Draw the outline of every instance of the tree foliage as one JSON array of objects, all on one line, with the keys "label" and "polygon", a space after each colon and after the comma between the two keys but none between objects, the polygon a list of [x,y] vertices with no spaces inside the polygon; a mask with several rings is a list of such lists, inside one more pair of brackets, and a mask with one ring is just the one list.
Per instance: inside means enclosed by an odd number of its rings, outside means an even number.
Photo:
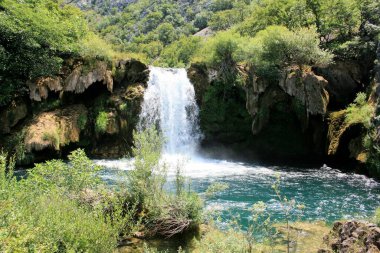
[{"label": "tree foliage", "polygon": [[15,96],[18,91],[20,94],[27,80],[33,80],[41,76],[50,76],[57,75],[65,58],[70,57],[77,57],[81,56],[89,58],[102,57],[108,57],[111,52],[110,46],[105,44],[102,40],[89,30],[87,22],[84,17],[83,13],[77,8],[70,5],[66,5],[54,0],[31,0],[21,1],[5,0],[0,3],[0,80],[1,84],[0,91],[0,106],[6,104]]},{"label": "tree foliage", "polygon": [[278,26],[271,26],[257,33],[253,43],[258,46],[257,51],[254,57],[257,66],[262,65],[270,67],[277,68],[280,70],[287,66],[296,65],[301,66],[325,66],[332,62],[332,54],[320,48],[319,43],[318,34],[314,28],[301,28],[294,31],[291,31],[284,27]]}]

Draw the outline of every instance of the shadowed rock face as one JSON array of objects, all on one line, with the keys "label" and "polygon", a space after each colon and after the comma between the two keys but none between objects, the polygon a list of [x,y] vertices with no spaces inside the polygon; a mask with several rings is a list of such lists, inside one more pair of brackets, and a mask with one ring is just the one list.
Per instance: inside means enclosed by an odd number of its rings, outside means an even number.
[{"label": "shadowed rock face", "polygon": [[282,101],[281,97],[287,96],[290,97],[290,102],[294,102],[299,110],[305,110],[299,112],[295,111],[301,122],[303,129],[307,129],[308,125],[307,118],[311,115],[321,115],[323,118],[327,111],[327,106],[329,102],[329,94],[325,89],[327,82],[323,77],[315,75],[312,71],[305,71],[301,72],[298,68],[290,68],[282,74],[277,87],[270,86],[269,83],[264,80],[254,80],[251,85],[246,85],[247,99],[247,110],[253,118],[252,131],[254,135],[260,133],[269,121],[271,108],[276,105],[279,101]]},{"label": "shadowed rock face", "polygon": [[330,95],[330,102],[329,109],[336,110],[344,109],[347,105],[353,101],[357,92],[363,89],[364,85],[365,85],[363,80],[367,78],[366,76],[367,72],[362,69],[360,65],[355,62],[348,62],[337,61],[332,65],[328,67],[324,68],[315,68],[314,71],[317,75],[323,76],[328,82],[326,89]]},{"label": "shadowed rock face", "polygon": [[6,134],[10,133],[12,128],[16,126],[19,122],[27,116],[28,110],[27,103],[26,105],[25,101],[19,100],[20,101],[15,101],[10,105],[3,111],[0,114],[0,133],[2,134]]}]

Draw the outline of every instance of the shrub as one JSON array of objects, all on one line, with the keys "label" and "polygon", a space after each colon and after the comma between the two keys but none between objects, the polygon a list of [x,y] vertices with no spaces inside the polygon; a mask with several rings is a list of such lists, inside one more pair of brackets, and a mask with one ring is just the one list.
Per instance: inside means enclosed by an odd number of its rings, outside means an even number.
[{"label": "shrub", "polygon": [[206,12],[200,12],[196,16],[195,15],[194,26],[200,30],[201,30],[207,27],[208,25],[208,21],[211,14],[212,13]]},{"label": "shrub", "polygon": [[[11,237],[4,238],[2,246],[5,252],[9,250],[45,252],[107,252],[116,247],[117,237],[117,232],[109,225],[105,223],[101,213],[94,212],[90,212],[83,207],[78,206],[76,202],[56,192],[50,192],[49,194],[40,196],[33,198],[29,204],[17,202],[19,210],[12,210],[16,216],[11,220],[7,228],[12,235]],[[16,231],[11,231],[12,227],[16,227]],[[25,230],[25,228],[29,229],[31,233]]]},{"label": "shrub", "polygon": [[135,132],[134,135],[134,147],[132,151],[135,159],[134,168],[128,175],[128,183],[129,191],[134,196],[135,196],[138,203],[144,203],[147,198],[151,195],[160,195],[162,192],[162,188],[165,181],[165,172],[162,167],[159,166],[159,162],[163,142],[162,138],[154,128],[139,133]]},{"label": "shrub", "polygon": [[100,168],[94,164],[90,159],[86,157],[84,150],[79,149],[72,152],[68,157],[70,164],[65,163],[60,160],[52,160],[45,163],[37,164],[28,174],[28,179],[24,182],[30,184],[30,187],[35,188],[42,191],[50,189],[53,185],[69,192],[79,192],[86,188],[93,188],[98,184],[100,179],[96,176]]},{"label": "shrub", "polygon": [[175,29],[172,24],[168,23],[161,23],[157,28],[158,37],[161,42],[165,45],[167,45],[174,41],[177,37],[177,35]]},{"label": "shrub", "polygon": [[196,193],[185,190],[184,179],[179,171],[177,174],[176,187],[176,193],[170,193],[164,190],[164,186],[166,182],[166,165],[160,163],[160,159],[163,141],[162,138],[154,128],[151,128],[138,133],[134,133],[135,146],[132,151],[135,157],[134,169],[128,175],[128,192],[140,208],[146,214],[142,223],[146,225],[147,233],[152,236],[157,235],[166,237],[170,237],[183,232],[199,225],[201,218],[202,202]]},{"label": "shrub", "polygon": [[29,172],[27,178],[17,181],[13,176],[14,158],[7,163],[6,154],[0,154],[0,252],[108,252],[116,247],[118,235],[118,227],[112,225],[103,215],[103,210],[102,206],[89,208],[80,204],[77,200],[80,191],[88,187],[94,187],[97,181],[95,175],[97,169],[85,155],[84,150],[76,150],[69,157],[69,164],[58,161],[51,161],[43,164],[39,164]]},{"label": "shrub", "polygon": [[238,31],[244,35],[255,36],[259,31],[263,30],[269,26],[277,25],[284,26],[290,29],[308,26],[312,24],[311,19],[312,14],[308,8],[305,1],[291,0],[262,0],[257,3],[252,5],[252,11],[250,12],[250,16],[239,25],[238,26]]},{"label": "shrub", "polygon": [[354,101],[354,103],[352,103],[347,107],[346,111],[346,115],[345,122],[350,125],[355,124],[363,124],[364,127],[368,129],[370,128],[371,124],[372,117],[374,116],[374,110],[373,106],[368,103],[367,102],[367,96],[364,92],[359,92],[356,97]]},{"label": "shrub", "polygon": [[226,10],[218,12],[213,15],[212,16],[208,23],[212,30],[218,31],[221,30],[225,30],[240,22],[241,21],[238,10],[232,9],[230,10]]},{"label": "shrub", "polygon": [[102,111],[100,112],[99,112],[96,118],[95,125],[95,131],[98,133],[103,133],[107,130],[108,120],[108,116],[107,112]]}]

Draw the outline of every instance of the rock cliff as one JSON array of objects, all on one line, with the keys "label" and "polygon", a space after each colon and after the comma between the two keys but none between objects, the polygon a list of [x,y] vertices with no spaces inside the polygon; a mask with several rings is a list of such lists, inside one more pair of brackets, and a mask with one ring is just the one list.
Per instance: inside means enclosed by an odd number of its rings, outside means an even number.
[{"label": "rock cliff", "polygon": [[63,156],[70,151],[78,147],[86,148],[88,154],[98,157],[120,157],[129,152],[132,144],[132,133],[136,124],[149,73],[147,65],[135,60],[124,60],[115,62],[111,64],[103,61],[87,62],[77,58],[77,60],[68,60],[62,69],[60,76],[48,77],[41,77],[33,81],[28,81],[29,91],[29,96],[15,101],[0,112],[1,128],[0,145],[6,150],[17,153],[20,163],[26,164]]}]

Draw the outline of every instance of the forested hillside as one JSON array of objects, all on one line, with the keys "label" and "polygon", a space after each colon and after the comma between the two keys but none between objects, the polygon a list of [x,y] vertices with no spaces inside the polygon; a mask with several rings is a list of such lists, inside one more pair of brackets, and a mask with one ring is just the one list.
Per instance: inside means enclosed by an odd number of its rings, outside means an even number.
[{"label": "forested hillside", "polygon": [[[244,41],[254,37],[257,33],[269,26],[278,25],[294,30],[304,27],[316,30],[318,39],[320,38],[322,48],[327,49],[342,57],[355,57],[362,55],[365,51],[374,50],[376,43],[371,38],[377,33],[375,25],[379,22],[378,12],[379,8],[377,1],[339,0],[329,1],[307,0],[300,1],[286,0],[277,1],[271,0],[236,0],[232,1],[222,0],[210,0],[176,1],[169,0],[155,1],[142,0],[140,1],[131,1],[121,6],[118,1],[103,1],[99,4],[95,3],[94,11],[87,13],[87,17],[93,27],[108,41],[116,45],[123,50],[139,53],[150,62],[171,66],[188,64],[196,49],[204,46],[205,42],[191,36],[206,27],[214,32],[228,30],[232,38],[237,40],[241,37]],[[83,6],[79,1],[78,5]]]}]

